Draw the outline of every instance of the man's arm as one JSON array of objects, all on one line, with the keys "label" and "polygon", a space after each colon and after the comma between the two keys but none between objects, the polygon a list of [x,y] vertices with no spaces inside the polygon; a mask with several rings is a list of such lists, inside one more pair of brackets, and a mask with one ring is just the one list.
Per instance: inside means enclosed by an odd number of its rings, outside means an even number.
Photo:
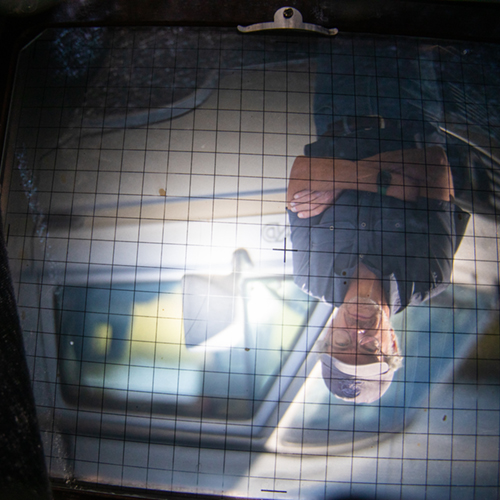
[{"label": "man's arm", "polygon": [[415,201],[419,198],[435,199],[445,201],[450,201],[454,195],[453,181],[450,166],[444,149],[439,146],[434,146],[423,149],[412,149],[391,151],[362,160],[357,163],[362,164],[368,163],[380,170],[391,172],[391,187],[386,194],[406,201]]},{"label": "man's arm", "polygon": [[307,190],[317,192],[332,192],[336,199],[341,191],[347,189],[353,189],[371,191],[376,191],[376,174],[369,164],[362,165],[358,169],[358,162],[333,158],[310,158],[301,156],[296,158],[290,174],[287,196],[287,200],[289,204],[294,200],[294,195],[302,191]]},{"label": "man's arm", "polygon": [[302,217],[310,217],[320,214],[329,206],[333,204],[343,190],[352,189],[360,191],[377,192],[378,188],[377,181],[380,171],[385,170],[391,173],[391,183],[384,194],[403,200],[415,201],[420,197],[449,201],[453,195],[453,185],[450,168],[444,150],[439,147],[432,147],[424,150],[415,149],[394,151],[380,154],[357,162],[332,158],[315,158],[299,157],[295,160],[290,176],[287,195],[288,208]]}]

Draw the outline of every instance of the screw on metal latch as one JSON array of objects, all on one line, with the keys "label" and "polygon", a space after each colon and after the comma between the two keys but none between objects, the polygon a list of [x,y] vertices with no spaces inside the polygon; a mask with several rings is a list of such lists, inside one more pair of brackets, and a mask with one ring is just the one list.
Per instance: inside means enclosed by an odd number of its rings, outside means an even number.
[{"label": "screw on metal latch", "polygon": [[292,8],[286,8],[283,12],[283,17],[287,19],[291,18],[292,17],[294,13]]}]

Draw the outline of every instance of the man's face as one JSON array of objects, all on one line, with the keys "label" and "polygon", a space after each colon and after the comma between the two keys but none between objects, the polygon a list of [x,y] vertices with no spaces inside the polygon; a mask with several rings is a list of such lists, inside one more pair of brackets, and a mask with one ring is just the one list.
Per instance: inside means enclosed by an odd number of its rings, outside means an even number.
[{"label": "man's face", "polygon": [[388,317],[379,305],[369,299],[354,297],[339,308],[330,328],[329,337],[326,344],[329,349],[329,354],[342,362],[353,365],[377,363],[383,361],[383,354],[391,354],[396,348],[395,334]]}]

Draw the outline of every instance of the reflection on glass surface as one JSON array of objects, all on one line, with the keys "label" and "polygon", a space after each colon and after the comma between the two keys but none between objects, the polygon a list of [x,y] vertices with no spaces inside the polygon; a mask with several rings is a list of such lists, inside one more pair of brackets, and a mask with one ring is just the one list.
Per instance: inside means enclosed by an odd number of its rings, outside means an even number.
[{"label": "reflection on glass surface", "polygon": [[[432,309],[425,305],[410,306],[406,314],[398,314],[393,322],[397,333],[404,341],[404,367],[395,373],[391,386],[383,398],[383,407],[376,405],[365,405],[354,408],[351,402],[342,402],[330,392],[324,382],[320,359],[316,364],[298,393],[283,420],[282,425],[285,430],[282,435],[283,450],[301,449],[306,443],[311,446],[311,451],[329,445],[342,445],[341,449],[349,450],[354,445],[361,448],[383,439],[389,439],[396,433],[402,432],[423,409],[428,408],[431,389],[446,394],[446,388],[452,384],[454,364],[463,361],[476,342],[476,332],[486,329],[491,319],[491,310],[496,305],[487,291],[479,292],[463,287],[456,287],[453,294],[446,290],[435,302]],[[477,303],[477,308],[469,308],[472,302]]]},{"label": "reflection on glass surface", "polygon": [[[499,393],[498,386],[498,252],[496,228],[499,112],[498,52],[494,46],[402,38],[339,35],[335,40],[284,35],[243,36],[229,29],[150,28],[48,30],[21,53],[13,100],[8,151],[3,164],[2,208],[10,258],[50,474],[105,484],[261,498],[310,498],[387,488],[403,497],[430,495],[437,485],[450,497],[463,486],[490,495],[498,486]],[[324,366],[355,379],[342,390],[357,395],[359,373],[373,372],[373,365],[389,369],[391,379],[360,405],[337,397]],[[397,337],[402,364],[395,370],[387,345]],[[374,289],[374,304],[344,311]],[[351,362],[358,345],[368,363]],[[328,328],[343,321],[340,335]]]},{"label": "reflection on glass surface", "polygon": [[[360,79],[354,119],[353,99],[345,95],[334,101],[328,91],[338,86],[352,87],[354,79],[322,73],[328,66],[336,68],[337,56],[319,58],[314,107],[318,140],[305,147],[305,156],[296,158],[290,174],[287,197],[294,254],[294,271],[296,284],[312,295],[338,307],[329,324],[321,358],[323,379],[328,388],[337,398],[357,403],[373,403],[385,394],[403,360],[390,317],[411,305],[416,305],[437,296],[449,287],[454,257],[466,231],[469,214],[461,209],[455,198],[454,184],[463,182],[464,172],[455,172],[456,182],[445,151],[446,137],[435,120],[444,114],[442,103],[436,100],[425,107],[412,103],[421,113],[409,119],[401,115],[401,102],[395,99],[387,99],[383,107],[379,95],[392,95],[395,81],[373,75]],[[439,85],[436,79],[427,78],[419,89],[426,101],[438,95]],[[416,72],[418,65],[416,61],[407,61],[408,69]],[[414,93],[415,82],[408,82],[405,91]],[[377,88],[378,96],[370,93],[371,88]]]},{"label": "reflection on glass surface", "polygon": [[[109,411],[120,409],[126,400],[128,405],[144,405],[152,400],[154,414],[237,420],[249,420],[258,409],[294,348],[315,303],[296,287],[290,279],[262,278],[248,278],[241,285],[242,317],[231,319],[229,340],[217,334],[219,340],[193,350],[192,337],[183,325],[201,321],[198,316],[187,316],[182,299],[193,290],[182,290],[182,282],[163,282],[158,292],[136,290],[133,284],[123,283],[112,289],[70,286],[57,291],[59,320],[61,337],[59,358],[64,395],[70,404],[78,404],[91,408],[104,406]],[[219,298],[214,292],[210,300],[215,301]],[[154,284],[146,283],[146,288],[153,288]],[[208,322],[203,321],[205,335]]]}]

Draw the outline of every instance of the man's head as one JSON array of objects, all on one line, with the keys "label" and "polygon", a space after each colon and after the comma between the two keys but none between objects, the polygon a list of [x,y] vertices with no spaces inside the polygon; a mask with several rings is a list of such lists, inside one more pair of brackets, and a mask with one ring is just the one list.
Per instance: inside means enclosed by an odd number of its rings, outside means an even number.
[{"label": "man's head", "polygon": [[358,403],[370,403],[379,399],[387,390],[391,384],[394,372],[402,365],[397,338],[388,316],[380,305],[369,299],[356,296],[337,309],[329,325],[323,349],[322,361],[323,377],[328,388],[337,398]]}]

